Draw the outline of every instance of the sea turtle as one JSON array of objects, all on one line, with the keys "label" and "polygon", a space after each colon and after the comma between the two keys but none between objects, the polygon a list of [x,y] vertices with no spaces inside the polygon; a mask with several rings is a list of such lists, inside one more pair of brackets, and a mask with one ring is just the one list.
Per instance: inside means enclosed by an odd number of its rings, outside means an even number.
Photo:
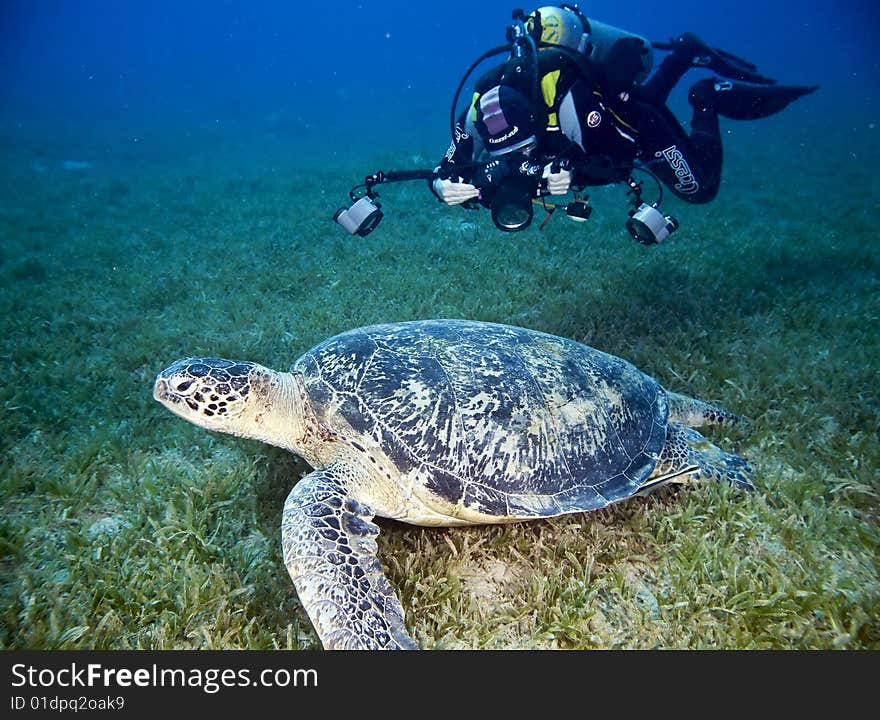
[{"label": "sea turtle", "polygon": [[627,361],[565,338],[513,326],[462,320],[428,320],[367,326],[336,335],[304,353],[285,374],[251,362],[208,358],[182,358],[157,376],[153,396],[176,414],[204,428],[267,442],[297,453],[315,469],[295,484],[284,505],[281,528],[284,560],[300,599],[326,649],[408,649],[417,647],[404,626],[404,612],[377,559],[375,515],[419,525],[442,526],[513,522],[597,509],[666,484],[698,478],[723,479],[751,489],[747,461],[718,449],[691,427],[736,421],[736,416],[718,407],[668,391]]}]

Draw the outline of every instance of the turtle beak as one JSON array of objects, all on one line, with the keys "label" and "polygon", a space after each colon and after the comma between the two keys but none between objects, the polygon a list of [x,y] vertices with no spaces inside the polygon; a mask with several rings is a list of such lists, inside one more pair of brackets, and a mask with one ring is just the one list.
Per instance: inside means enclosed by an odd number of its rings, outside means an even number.
[{"label": "turtle beak", "polygon": [[168,383],[160,374],[157,378],[154,384],[153,392],[153,396],[155,400],[161,403],[165,402],[168,396]]},{"label": "turtle beak", "polygon": [[153,398],[166,408],[176,415],[188,420],[192,421],[191,415],[187,413],[187,406],[180,395],[174,391],[172,385],[165,376],[167,371],[163,371],[156,379],[153,389]]},{"label": "turtle beak", "polygon": [[187,358],[177,361],[167,368],[163,370],[158,374],[154,383],[153,392],[154,399],[172,409],[175,405],[179,404],[182,398],[180,393],[177,390],[181,383],[174,383],[174,377],[178,375],[181,368],[185,368],[191,361]]}]

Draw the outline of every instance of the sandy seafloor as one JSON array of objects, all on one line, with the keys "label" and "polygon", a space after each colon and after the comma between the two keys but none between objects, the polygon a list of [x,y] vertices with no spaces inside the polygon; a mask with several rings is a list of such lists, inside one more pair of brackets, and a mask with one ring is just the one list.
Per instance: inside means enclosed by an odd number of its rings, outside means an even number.
[{"label": "sandy seafloor", "polygon": [[[836,580],[782,590],[798,632],[776,634],[762,625],[729,641],[744,647],[875,647],[880,643],[877,523],[880,449],[878,251],[878,120],[853,105],[848,113],[821,92],[773,118],[751,123],[724,121],[726,157],[721,195],[707,206],[688,206],[668,196],[663,208],[681,221],[681,229],[661,247],[641,247],[626,234],[623,188],[595,189],[593,219],[581,226],[555,216],[545,229],[509,235],[494,231],[487,213],[443,208],[420,182],[380,188],[386,218],[369,238],[350,237],[330,220],[351,186],[375,169],[431,167],[445,150],[444,112],[431,122],[404,121],[396,139],[372,127],[355,136],[323,123],[269,115],[216,122],[211,118],[187,118],[178,125],[116,128],[111,118],[92,124],[60,117],[42,127],[9,119],[0,126],[0,416],[4,624],[0,644],[7,647],[223,647],[223,640],[168,621],[168,602],[181,619],[198,599],[138,601],[135,576],[123,575],[113,593],[114,568],[137,567],[163,531],[183,477],[193,502],[223,505],[213,564],[236,565],[242,540],[261,549],[263,581],[247,584],[237,609],[266,630],[252,645],[315,646],[277,551],[277,525],[287,486],[308,469],[302,462],[257,443],[210,436],[173,417],[150,398],[154,375],[178,356],[203,354],[252,359],[280,369],[322,338],[361,324],[433,317],[459,317],[517,324],[572,338],[625,357],[669,387],[719,403],[750,418],[750,432],[731,444],[758,467],[758,486],[780,526],[810,522],[791,508],[819,507],[851,522],[847,535],[820,537],[824,574],[836,556],[845,565],[840,616],[833,624],[809,602]],[[433,625],[419,610],[419,558],[391,562],[392,581],[403,584],[420,640],[456,646],[492,646],[473,629],[484,608],[463,624]],[[610,621],[571,646],[701,646],[699,638],[669,634],[629,636]],[[381,552],[404,552],[426,541],[439,553],[456,531],[418,530],[385,522]],[[535,635],[521,618],[498,631],[502,647],[567,646],[565,633]],[[204,479],[231,469],[246,473],[231,497],[206,497]],[[775,539],[790,559],[799,553],[797,532]],[[676,603],[660,601],[660,622],[668,621]],[[459,592],[481,598],[461,574]],[[248,645],[242,633],[230,635],[227,646]],[[719,612],[715,624],[734,622]]]}]

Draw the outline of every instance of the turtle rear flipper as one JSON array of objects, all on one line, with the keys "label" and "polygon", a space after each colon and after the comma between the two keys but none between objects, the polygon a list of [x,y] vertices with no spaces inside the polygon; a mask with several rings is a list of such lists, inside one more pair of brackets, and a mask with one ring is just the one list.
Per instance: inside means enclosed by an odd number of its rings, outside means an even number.
[{"label": "turtle rear flipper", "polygon": [[285,503],[282,518],[282,538],[284,561],[301,601],[326,649],[418,649],[404,628],[404,610],[385,576],[376,554],[378,527],[372,522],[373,510],[348,495],[346,482],[356,470],[340,463],[311,472],[294,486]]},{"label": "turtle rear flipper", "polygon": [[754,491],[755,487],[750,478],[754,474],[747,461],[740,457],[723,451],[695,430],[675,423],[670,423],[667,428],[666,442],[654,471],[642,487],[640,494],[671,482],[687,482],[693,479],[723,480],[745,489]]}]

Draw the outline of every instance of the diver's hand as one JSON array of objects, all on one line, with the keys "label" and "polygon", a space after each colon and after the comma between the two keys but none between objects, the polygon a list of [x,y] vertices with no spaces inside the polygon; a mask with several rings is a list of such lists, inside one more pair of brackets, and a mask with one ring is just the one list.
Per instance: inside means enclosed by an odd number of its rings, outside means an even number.
[{"label": "diver's hand", "polygon": [[553,163],[549,163],[545,167],[541,176],[547,180],[547,187],[551,195],[561,195],[568,192],[571,185],[571,173],[566,169],[557,167],[554,172]]},{"label": "diver's hand", "polygon": [[432,184],[434,192],[442,201],[448,205],[457,205],[476,198],[480,195],[477,188],[470,184],[462,182],[461,176],[455,182],[451,179],[442,179],[438,177],[434,180]]}]

